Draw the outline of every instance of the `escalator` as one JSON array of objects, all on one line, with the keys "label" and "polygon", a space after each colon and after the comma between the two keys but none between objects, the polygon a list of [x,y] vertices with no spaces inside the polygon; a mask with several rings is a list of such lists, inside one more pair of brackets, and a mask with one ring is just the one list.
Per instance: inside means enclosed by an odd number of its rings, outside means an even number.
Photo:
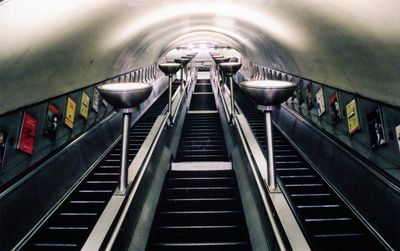
[{"label": "escalator", "polygon": [[[275,165],[279,182],[284,193],[310,245],[313,250],[386,250],[323,179],[278,130],[274,128],[273,135],[273,139],[275,158]],[[261,111],[257,110],[252,102],[247,98],[239,87],[235,84],[235,99],[245,116],[253,132],[264,152],[266,152],[266,144],[264,120],[264,116]]]},{"label": "escalator", "polygon": [[[74,190],[58,208],[34,234],[20,250],[80,250],[113,194],[119,183],[121,144],[121,139],[105,156]],[[136,154],[145,140],[154,123],[166,106],[168,97],[166,90],[158,99],[133,126],[129,131],[128,150],[128,163],[132,162]]]},{"label": "escalator", "polygon": [[216,109],[214,97],[209,80],[198,80],[195,86],[191,101],[190,107],[185,119],[177,155],[175,161],[166,176],[153,223],[146,250],[150,251],[169,250],[211,250],[247,251],[251,249],[247,228],[234,171],[228,159],[220,118]]}]

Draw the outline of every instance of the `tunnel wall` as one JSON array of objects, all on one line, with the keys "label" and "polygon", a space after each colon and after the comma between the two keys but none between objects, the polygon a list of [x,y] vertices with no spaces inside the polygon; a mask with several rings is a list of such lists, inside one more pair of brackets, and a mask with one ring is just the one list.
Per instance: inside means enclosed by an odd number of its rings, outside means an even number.
[{"label": "tunnel wall", "polygon": [[400,206],[400,190],[398,186],[394,186],[389,180],[376,173],[371,167],[361,162],[348,151],[339,145],[335,144],[323,133],[317,129],[310,123],[290,111],[290,108],[283,106],[274,112],[274,121],[305,155],[314,165],[317,170],[350,206],[370,224],[395,250],[400,249],[400,243],[398,238],[399,234],[400,225],[398,220],[400,216],[398,209]]},{"label": "tunnel wall", "polygon": [[[3,161],[0,161],[0,188],[6,184],[24,173],[30,171],[39,165],[46,157],[50,157],[52,153],[57,152],[75,139],[95,126],[106,118],[111,114],[113,109],[111,106],[106,107],[106,103],[99,97],[98,108],[96,112],[93,107],[93,100],[95,86],[99,84],[118,82],[138,81],[143,82],[148,82],[155,79],[156,69],[154,64],[143,68],[133,70],[123,74],[106,79],[102,81],[63,95],[34,104],[0,116],[0,132],[6,134],[7,140],[1,149],[4,149],[0,156]],[[32,154],[28,154],[17,149],[23,116],[24,111],[30,114],[37,118],[37,127],[35,135],[34,149]],[[48,106],[50,103],[55,105],[60,111],[61,119],[58,125],[55,139],[50,139],[44,135],[46,125]],[[75,120],[72,130],[64,124],[68,96],[76,103],[76,109],[74,114]],[[83,91],[90,97],[88,115],[86,119],[79,115],[81,107],[81,100]]]},{"label": "tunnel wall", "polygon": [[[285,72],[269,68],[261,65],[251,64],[252,66],[246,71],[248,76],[250,76],[254,79],[270,79],[294,81],[298,84],[298,88],[293,96],[287,100],[286,105],[293,111],[335,139],[353,150],[359,157],[373,165],[378,170],[394,179],[400,184],[400,160],[398,157],[400,153],[400,109],[396,107],[355,94],[331,87],[321,83]],[[383,124],[383,134],[386,142],[381,145],[373,147],[371,144],[371,134],[374,138],[373,132],[369,132],[369,124],[372,120],[367,118],[369,114],[376,110],[380,110],[381,117]],[[348,122],[346,112],[346,106],[352,99],[356,100],[357,110],[360,126],[360,130],[351,135],[349,134]],[[332,118],[332,112],[329,99],[336,91],[338,99],[340,118],[334,121]],[[325,111],[319,115],[316,94],[322,89],[323,96],[323,103],[325,107]],[[308,107],[306,94],[308,85],[310,86],[312,106]]]},{"label": "tunnel wall", "polygon": [[[400,111],[394,107],[347,92],[329,87],[317,82],[258,65],[251,67],[245,68],[235,77],[238,83],[250,79],[273,79],[295,81],[301,84],[299,89],[295,92],[296,96],[287,100],[280,108],[274,111],[274,122],[308,158],[327,181],[350,206],[381,235],[395,249],[400,248],[400,243],[398,238],[400,226],[397,222],[399,217],[400,197],[399,174],[400,170],[399,147],[395,132],[395,127],[400,124]],[[381,107],[387,143],[377,148],[371,148],[366,114],[377,107]],[[356,99],[361,130],[349,137],[346,114],[344,110],[346,104],[354,98]],[[335,126],[333,126],[329,108],[329,97],[334,92],[338,93],[342,117]],[[320,88],[323,88],[326,111],[320,117],[318,114],[315,97]],[[312,94],[314,106],[308,109],[304,89],[308,84],[312,85]],[[298,103],[302,96],[303,102]]]},{"label": "tunnel wall", "polygon": [[[110,106],[108,114],[103,120],[98,120],[93,127],[81,127],[88,130],[77,131],[79,137],[60,149],[56,149],[57,153],[51,152],[54,157],[28,171],[30,173],[23,173],[25,176],[13,183],[9,190],[1,191],[0,196],[0,246],[6,250],[10,250],[19,241],[63,198],[74,185],[92,166],[97,160],[110,146],[120,136],[121,120],[121,115],[112,111]],[[153,87],[153,91],[148,100],[141,104],[139,108],[133,113],[132,122],[140,114],[144,112],[167,87],[167,79],[163,77],[152,82]],[[32,108],[33,111],[40,111],[41,103],[38,107]],[[21,165],[27,166],[29,159],[25,162],[21,162]],[[41,133],[39,128],[37,133],[38,137],[42,137]],[[118,81],[118,77],[106,81]],[[17,151],[13,148],[9,148],[8,151]],[[57,140],[64,139],[60,136]],[[66,97],[59,97],[61,100]],[[12,123],[9,128],[13,128]],[[16,165],[14,169],[19,168]]]}]

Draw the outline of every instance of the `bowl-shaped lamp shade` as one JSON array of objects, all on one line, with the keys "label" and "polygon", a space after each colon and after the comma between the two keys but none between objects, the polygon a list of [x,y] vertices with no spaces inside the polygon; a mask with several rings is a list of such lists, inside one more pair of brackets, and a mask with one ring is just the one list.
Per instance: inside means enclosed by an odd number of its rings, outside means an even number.
[{"label": "bowl-shaped lamp shade", "polygon": [[185,66],[189,63],[190,59],[186,58],[177,58],[179,59],[174,59],[175,63],[179,63],[183,65],[184,66]]},{"label": "bowl-shaped lamp shade", "polygon": [[114,83],[110,84],[107,84],[96,86],[101,96],[109,103],[117,109],[123,109],[135,107],[144,101],[148,98],[152,91],[152,86],[148,84],[144,83]]},{"label": "bowl-shaped lamp shade", "polygon": [[160,64],[158,65],[160,70],[166,75],[172,75],[176,73],[181,67],[181,64],[177,63],[163,63],[165,64]]},{"label": "bowl-shaped lamp shade", "polygon": [[237,62],[224,62],[219,64],[220,69],[226,74],[230,75],[234,74],[241,68],[242,64]]},{"label": "bowl-shaped lamp shade", "polygon": [[279,105],[286,100],[291,96],[292,96],[297,84],[293,82],[273,80],[257,80],[255,81],[245,81],[240,84],[241,88],[246,94],[249,98],[253,100],[257,105],[266,106],[275,106]]},{"label": "bowl-shaped lamp shade", "polygon": [[222,58],[225,56],[221,55],[217,54],[218,55],[212,55],[210,56],[214,59],[218,58]]},{"label": "bowl-shaped lamp shade", "polygon": [[226,62],[229,62],[229,58],[222,57],[220,58],[215,58],[214,61],[218,64]]}]

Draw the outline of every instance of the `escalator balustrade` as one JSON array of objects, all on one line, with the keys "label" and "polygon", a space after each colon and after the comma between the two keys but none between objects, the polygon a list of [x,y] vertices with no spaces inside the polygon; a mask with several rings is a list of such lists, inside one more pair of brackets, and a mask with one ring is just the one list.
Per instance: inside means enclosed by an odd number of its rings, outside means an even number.
[{"label": "escalator balustrade", "polygon": [[[180,165],[181,169],[177,170],[173,168],[167,172],[146,250],[150,251],[157,250],[188,250],[198,251],[202,250],[213,251],[219,250],[242,251],[251,250],[248,233],[235,175],[228,158],[219,115],[216,109],[214,96],[211,92],[212,88],[209,80],[199,80],[195,86],[188,114],[186,114],[181,138],[176,159],[172,166],[176,163]],[[185,168],[192,165],[197,165],[197,169]],[[209,166],[224,167],[210,170]]]},{"label": "escalator balustrade", "polygon": [[[121,141],[113,147],[99,163],[72,192],[59,207],[44,223],[20,250],[34,251],[32,250],[80,250],[117,187],[119,183]],[[131,163],[148,134],[158,116],[164,109],[168,98],[167,91],[159,98],[134,125],[130,130],[128,144],[128,162]]]},{"label": "escalator balustrade", "polygon": [[[384,250],[383,246],[377,240],[332,189],[314,169],[276,128],[274,128],[273,137],[275,160],[275,165],[281,186],[309,243],[313,250]],[[237,84],[235,88],[236,97],[236,101],[243,112],[253,132],[264,152],[266,152],[266,142],[265,133],[264,116],[244,94]]]}]

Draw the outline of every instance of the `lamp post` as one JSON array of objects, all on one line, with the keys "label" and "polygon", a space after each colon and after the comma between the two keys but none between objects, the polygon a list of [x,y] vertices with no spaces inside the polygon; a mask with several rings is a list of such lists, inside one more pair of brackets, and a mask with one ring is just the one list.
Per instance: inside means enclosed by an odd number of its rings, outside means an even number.
[{"label": "lamp post", "polygon": [[222,86],[222,85],[224,81],[224,75],[223,77],[221,73],[221,76],[222,80],[221,82],[219,78],[221,71],[220,72],[221,68],[220,70],[220,64],[223,63],[229,62],[229,58],[222,57],[218,57],[214,59],[215,62],[217,66],[217,71],[218,81],[221,86]]},{"label": "lamp post", "polygon": [[229,80],[230,90],[231,107],[230,120],[230,124],[233,125],[234,125],[234,119],[235,113],[234,100],[233,81],[233,74],[234,74],[241,68],[242,64],[237,62],[228,62],[224,63],[220,63],[219,66],[222,71],[225,75],[226,74]]},{"label": "lamp post", "polygon": [[185,86],[185,83],[183,79],[183,71],[186,66],[189,62],[190,60],[187,58],[180,57],[182,58],[174,59],[175,64],[176,63],[182,64],[181,65],[181,70],[180,77],[180,81],[183,86]]},{"label": "lamp post", "polygon": [[241,88],[253,101],[257,106],[257,109],[261,110],[265,115],[266,136],[267,144],[267,163],[268,167],[267,171],[268,175],[267,180],[268,185],[271,190],[276,190],[276,180],[275,173],[274,156],[272,128],[272,112],[275,107],[279,107],[281,103],[288,99],[293,93],[297,85],[296,83],[292,82],[285,81],[267,80],[256,80],[254,81],[245,81],[240,84]]},{"label": "lamp post", "polygon": [[172,76],[181,68],[181,64],[175,63],[163,63],[165,64],[160,64],[158,65],[160,70],[167,76],[168,76],[169,82],[168,87],[169,91],[168,100],[168,108],[170,125],[173,125],[172,114]]},{"label": "lamp post", "polygon": [[127,188],[128,166],[128,144],[129,130],[130,118],[135,106],[137,106],[141,103],[147,99],[152,91],[152,86],[148,84],[144,83],[115,83],[111,84],[107,84],[96,86],[101,96],[116,109],[117,112],[121,112],[123,117],[122,122],[122,145],[120,169],[119,190],[121,193],[125,193]]}]

